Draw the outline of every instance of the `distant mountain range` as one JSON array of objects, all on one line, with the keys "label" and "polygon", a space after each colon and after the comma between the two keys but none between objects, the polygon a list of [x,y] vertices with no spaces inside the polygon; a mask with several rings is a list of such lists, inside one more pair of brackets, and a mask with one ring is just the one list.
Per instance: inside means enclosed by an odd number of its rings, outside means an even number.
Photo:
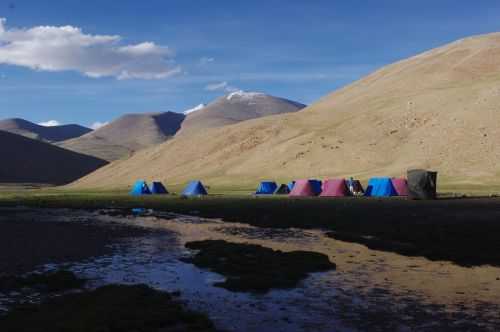
[{"label": "distant mountain range", "polygon": [[80,137],[62,142],[58,145],[64,148],[110,161],[128,157],[136,151],[150,146],[158,144],[175,135],[179,129],[185,117],[183,114],[172,112],[165,112],[163,113],[155,113],[127,114],[96,130],[86,134]]},{"label": "distant mountain range", "polygon": [[[165,143],[178,136],[188,137],[202,133],[218,128],[257,118],[299,111],[306,105],[281,98],[271,96],[261,93],[239,91],[219,98],[207,105],[199,105],[183,114],[171,112],[155,113],[127,114],[94,131],[83,127],[72,125],[67,126],[45,127],[37,125],[21,119],[8,119],[0,122],[5,129],[17,134],[42,141],[53,143],[61,149],[49,150],[50,145],[32,140],[21,141],[13,136],[9,136],[9,141],[15,141],[16,146],[25,146],[32,153],[35,146],[41,151],[47,151],[47,162],[40,165],[50,165],[56,174],[58,169],[63,173],[62,179],[49,177],[52,172],[48,172],[46,178],[41,177],[38,169],[33,169],[33,178],[27,176],[30,168],[26,168],[24,173],[18,176],[13,170],[16,162],[20,165],[28,164],[29,154],[17,158],[9,163],[9,170],[3,174],[5,181],[9,180],[9,173],[12,180],[28,180],[36,182],[37,179],[51,182],[63,183],[75,174],[82,174],[105,164],[102,160],[115,161],[127,159],[147,148]],[[77,155],[81,160],[83,169],[78,169],[68,177],[64,175],[66,166],[61,156],[65,156],[73,161]],[[52,158],[61,161],[59,165],[51,163]],[[0,142],[0,148],[6,149],[6,142]],[[173,160],[178,158],[178,155],[169,155]],[[190,146],[189,149],[196,149],[196,146]],[[71,133],[69,132],[71,128],[76,129]],[[40,154],[33,155],[42,158]],[[70,151],[77,152],[73,155]]]},{"label": "distant mountain range", "polygon": [[0,183],[34,183],[55,184],[59,185],[71,182],[105,165],[108,162],[93,157],[69,151],[39,140],[28,138],[24,136],[3,131],[0,131],[0,153],[3,157],[0,163]]},{"label": "distant mountain range", "polygon": [[92,131],[91,129],[75,124],[52,126],[42,126],[23,119],[15,118],[10,119],[0,120],[0,130],[1,130],[24,136],[30,138],[50,142],[57,142],[81,136]]},{"label": "distant mountain range", "polygon": [[[500,155],[498,145],[500,141],[500,32],[461,40],[385,67],[350,85],[336,91],[300,111],[234,123],[244,118],[222,110],[223,117],[215,116],[202,120],[209,112],[209,106],[189,114],[176,137],[152,149],[141,151],[127,160],[117,162],[103,168],[78,181],[74,187],[124,187],[136,178],[168,180],[172,184],[200,178],[214,185],[255,185],[260,179],[274,179],[282,181],[299,178],[313,177],[317,178],[351,176],[363,179],[376,175],[403,176],[408,168],[430,168],[440,172],[440,184],[447,183],[455,185],[500,184]],[[244,100],[249,105],[260,98],[254,95],[238,96],[222,98],[215,103],[230,104],[236,100]]]}]

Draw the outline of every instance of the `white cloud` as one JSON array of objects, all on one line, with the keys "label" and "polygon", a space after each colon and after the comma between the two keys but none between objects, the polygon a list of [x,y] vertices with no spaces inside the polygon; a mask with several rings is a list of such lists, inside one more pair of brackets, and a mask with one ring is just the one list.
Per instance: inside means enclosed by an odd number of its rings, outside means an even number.
[{"label": "white cloud", "polygon": [[92,123],[90,127],[91,129],[96,130],[108,124],[110,122],[101,122],[97,121],[93,123]]},{"label": "white cloud", "polygon": [[202,57],[199,61],[199,65],[203,66],[213,62],[215,61],[215,58],[211,57]]},{"label": "white cloud", "polygon": [[180,72],[180,68],[173,63],[173,53],[168,47],[157,45],[152,42],[145,42],[133,45],[121,45],[121,36],[113,35],[92,35],[83,33],[81,29],[71,26],[37,26],[30,28],[5,28],[6,18],[0,18],[0,63],[21,66],[43,71],[60,71],[71,70],[80,72],[87,76],[95,78],[104,77],[114,77],[118,79],[160,79],[168,77]]},{"label": "white cloud", "polygon": [[239,90],[239,89],[235,87],[228,84],[229,83],[225,81],[223,82],[210,84],[205,87],[205,90],[210,91],[217,91],[234,92]]},{"label": "white cloud", "polygon": [[39,125],[49,127],[58,126],[62,124],[58,121],[56,120],[51,120],[47,121],[38,123]]}]

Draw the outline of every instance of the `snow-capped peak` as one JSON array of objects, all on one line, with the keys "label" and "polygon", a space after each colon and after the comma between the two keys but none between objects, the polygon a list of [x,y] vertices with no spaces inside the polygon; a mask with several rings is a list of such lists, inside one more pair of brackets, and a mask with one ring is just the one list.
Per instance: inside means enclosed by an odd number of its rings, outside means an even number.
[{"label": "snow-capped peak", "polygon": [[237,97],[244,99],[252,99],[259,96],[263,96],[264,95],[263,93],[255,92],[246,92],[242,90],[241,90],[230,93],[227,97],[227,100],[230,100]]},{"label": "snow-capped peak", "polygon": [[182,113],[186,115],[197,111],[198,111],[202,109],[207,105],[204,104],[200,104],[198,105],[193,108],[187,110]]}]

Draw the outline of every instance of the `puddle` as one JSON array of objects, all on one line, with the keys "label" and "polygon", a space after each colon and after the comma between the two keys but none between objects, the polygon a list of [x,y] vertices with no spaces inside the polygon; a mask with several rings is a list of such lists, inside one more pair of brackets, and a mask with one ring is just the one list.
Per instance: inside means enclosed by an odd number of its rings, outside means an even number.
[{"label": "puddle", "polygon": [[[37,216],[72,222],[120,222],[167,231],[146,235],[117,244],[114,254],[87,261],[63,265],[79,276],[89,278],[91,288],[111,283],[135,284],[143,283],[164,291],[179,291],[181,300],[190,308],[207,313],[219,329],[231,331],[387,331],[500,330],[500,269],[492,267],[463,268],[447,262],[433,262],[426,259],[370,250],[360,245],[333,240],[320,231],[292,229],[281,230],[261,229],[237,223],[226,223],[216,220],[168,214],[153,216],[113,216],[89,212],[65,210],[43,212]],[[220,275],[200,269],[179,259],[192,253],[183,247],[186,242],[207,239],[220,239],[232,242],[251,243],[285,251],[306,250],[324,253],[337,265],[337,270],[312,274],[293,290],[273,290],[265,294],[235,293],[212,285],[225,279]],[[13,297],[29,297],[25,294],[0,298],[0,305],[6,306]],[[62,266],[46,266],[45,269],[54,269]],[[29,301],[37,301],[31,293]]]}]

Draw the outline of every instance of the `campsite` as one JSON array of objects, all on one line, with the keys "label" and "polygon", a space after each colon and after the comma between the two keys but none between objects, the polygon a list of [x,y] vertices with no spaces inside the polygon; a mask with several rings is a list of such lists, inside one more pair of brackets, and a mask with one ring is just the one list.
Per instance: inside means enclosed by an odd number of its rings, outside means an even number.
[{"label": "campsite", "polygon": [[475,2],[437,1],[242,1],[62,1],[13,0],[0,5],[0,332],[271,332],[500,331],[500,29],[500,2],[492,0]]}]

